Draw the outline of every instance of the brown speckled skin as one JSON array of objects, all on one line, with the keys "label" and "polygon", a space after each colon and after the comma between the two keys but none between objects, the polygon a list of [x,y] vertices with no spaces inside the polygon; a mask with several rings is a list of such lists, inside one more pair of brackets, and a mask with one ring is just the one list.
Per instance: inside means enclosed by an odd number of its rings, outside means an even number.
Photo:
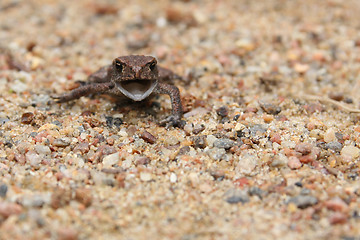
[{"label": "brown speckled skin", "polygon": [[154,88],[147,94],[166,94],[170,96],[172,105],[172,115],[159,123],[169,126],[181,126],[181,118],[183,113],[179,89],[175,86],[163,82],[180,77],[169,70],[158,66],[155,57],[139,55],[132,55],[115,58],[112,64],[101,68],[97,71],[89,76],[86,82],[81,86],[68,93],[55,97],[59,103],[77,99],[81,97],[95,93],[99,93],[110,94],[120,99],[123,99],[127,97],[119,90],[120,84],[129,83],[132,81],[137,81],[142,84],[154,86]]}]

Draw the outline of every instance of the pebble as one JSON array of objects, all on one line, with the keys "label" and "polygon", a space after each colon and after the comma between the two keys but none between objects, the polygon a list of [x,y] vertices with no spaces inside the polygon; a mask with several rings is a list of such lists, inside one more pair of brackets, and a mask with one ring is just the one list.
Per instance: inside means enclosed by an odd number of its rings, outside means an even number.
[{"label": "pebble", "polygon": [[204,148],[206,147],[206,143],[205,138],[207,136],[202,135],[200,136],[195,136],[191,137],[192,143],[193,141],[193,146],[196,148]]},{"label": "pebble", "polygon": [[176,183],[177,181],[177,175],[176,174],[172,172],[171,174],[170,172],[170,182],[172,183]]},{"label": "pebble", "polygon": [[309,143],[297,143],[295,147],[295,151],[296,151],[302,154],[302,155],[306,155],[311,153],[313,149],[313,146]]},{"label": "pebble", "polygon": [[324,137],[324,141],[327,143],[332,142],[336,140],[337,140],[335,133],[336,133],[335,129],[334,128],[330,128],[325,132]]},{"label": "pebble", "polygon": [[306,195],[299,195],[294,197],[293,197],[287,202],[290,203],[294,203],[298,208],[303,209],[314,205],[318,203],[318,202],[317,198],[312,196]]},{"label": "pebble", "polygon": [[3,197],[3,199],[6,195],[8,190],[8,186],[5,184],[1,184],[0,187],[0,197]]},{"label": "pebble", "polygon": [[64,147],[69,146],[71,142],[70,138],[66,137],[62,137],[64,138],[58,138],[54,140],[52,145],[56,146],[57,147]]},{"label": "pebble", "polygon": [[257,196],[261,199],[262,199],[268,194],[267,192],[263,190],[258,187],[250,187],[248,191],[248,194],[251,196]]},{"label": "pebble", "polygon": [[216,161],[224,160],[227,161],[229,160],[226,154],[226,153],[225,149],[221,148],[214,148],[212,149],[208,149],[205,151],[211,159],[215,160]]},{"label": "pebble", "polygon": [[324,145],[325,149],[330,149],[336,152],[340,152],[342,150],[343,146],[340,142],[334,141],[330,142],[329,142]]},{"label": "pebble", "polygon": [[248,175],[252,173],[258,164],[259,159],[258,158],[256,155],[250,154],[246,154],[242,156],[240,156],[235,168],[235,175],[237,176]]},{"label": "pebble", "polygon": [[216,111],[217,114],[222,117],[226,117],[228,115],[229,111],[229,109],[225,106],[221,106],[223,107],[218,108]]},{"label": "pebble", "polygon": [[92,203],[93,200],[91,190],[86,188],[77,188],[75,192],[75,200],[76,200],[81,203],[86,207],[89,207]]},{"label": "pebble", "polygon": [[103,167],[107,168],[112,166],[116,164],[120,161],[120,156],[118,152],[111,154],[104,157],[102,161],[103,165]]},{"label": "pebble", "polygon": [[146,182],[151,181],[153,177],[151,173],[149,172],[142,171],[141,173],[140,171],[140,180]]},{"label": "pebble", "polygon": [[294,156],[290,156],[288,159],[288,163],[287,164],[289,168],[295,170],[293,169],[297,169],[301,168],[302,164],[299,159],[300,158],[298,158]]},{"label": "pebble", "polygon": [[242,190],[238,189],[229,189],[225,194],[225,201],[231,204],[242,203],[244,204],[245,203],[249,202],[250,199],[249,198],[247,191]]},{"label": "pebble", "polygon": [[330,224],[334,225],[335,224],[343,224],[347,223],[348,219],[348,218],[347,214],[340,212],[335,212],[333,213],[332,213],[328,219],[329,219]]},{"label": "pebble", "polygon": [[141,135],[140,137],[146,142],[151,143],[149,144],[154,144],[156,141],[156,137],[147,131],[144,131]]},{"label": "pebble", "polygon": [[257,136],[263,134],[267,131],[267,127],[264,125],[260,124],[256,124],[250,127],[249,128],[251,136]]},{"label": "pebble", "polygon": [[135,166],[144,165],[146,165],[150,163],[151,159],[145,156],[136,156],[134,162]]},{"label": "pebble", "polygon": [[280,113],[281,111],[281,107],[277,105],[271,103],[259,102],[260,104],[260,106],[263,110],[265,112],[272,115],[276,115]]},{"label": "pebble", "polygon": [[57,240],[76,240],[78,239],[78,235],[77,231],[72,228],[66,228],[62,227],[57,230]]},{"label": "pebble", "polygon": [[38,154],[42,154],[46,155],[47,154],[51,154],[51,151],[49,147],[47,146],[37,144],[37,145],[34,146],[35,150]]},{"label": "pebble", "polygon": [[205,125],[203,124],[195,124],[195,126],[193,128],[192,133],[197,135],[198,134],[204,130],[205,130]]},{"label": "pebble", "polygon": [[341,153],[342,156],[346,155],[352,157],[350,158],[355,159],[359,157],[360,155],[360,149],[354,146],[346,146],[342,148]]},{"label": "pebble", "polygon": [[12,215],[17,215],[21,213],[23,209],[22,209],[21,205],[17,204],[18,203],[1,202],[0,203],[0,216],[4,218],[7,218]]},{"label": "pebble", "polygon": [[33,113],[31,112],[27,112],[23,114],[22,113],[21,119],[21,123],[24,124],[29,124],[33,122],[34,118],[35,118]]},{"label": "pebble", "polygon": [[340,198],[339,197],[335,197],[335,198],[325,201],[324,204],[326,207],[327,208],[333,211],[347,212],[348,208],[349,208],[347,204]]},{"label": "pebble", "polygon": [[39,165],[41,162],[41,158],[38,154],[33,151],[30,151],[25,154],[26,161],[33,167],[39,167]]},{"label": "pebble", "polygon": [[225,139],[225,138],[223,139],[218,139],[214,141],[213,146],[219,148],[223,148],[227,150],[234,146],[234,141],[230,139]]}]

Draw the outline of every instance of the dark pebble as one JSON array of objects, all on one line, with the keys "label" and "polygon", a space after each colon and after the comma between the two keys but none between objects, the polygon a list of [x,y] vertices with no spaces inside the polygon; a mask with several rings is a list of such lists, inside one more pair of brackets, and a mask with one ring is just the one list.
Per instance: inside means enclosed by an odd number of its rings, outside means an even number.
[{"label": "dark pebble", "polygon": [[340,152],[342,150],[343,146],[340,142],[334,141],[327,143],[323,146],[327,149],[330,149],[336,152]]},{"label": "dark pebble", "polygon": [[183,146],[185,147],[181,147],[177,155],[183,155],[190,151],[190,147],[188,146]]},{"label": "dark pebble", "polygon": [[318,199],[312,196],[306,195],[300,195],[295,197],[290,198],[289,203],[294,203],[298,208],[303,209],[314,205],[318,203]]},{"label": "dark pebble", "polygon": [[205,129],[205,125],[203,124],[195,124],[195,125],[192,132],[194,133],[192,134],[198,134],[204,130]]},{"label": "dark pebble", "polygon": [[24,124],[30,124],[34,119],[34,114],[31,112],[27,112],[23,114],[22,113],[21,119],[21,123]]},{"label": "dark pebble", "polygon": [[136,158],[134,161],[135,166],[144,165],[148,165],[146,164],[150,163],[151,159],[145,156],[141,156],[141,157]]},{"label": "dark pebble", "polygon": [[106,124],[109,127],[113,127],[114,125],[119,128],[123,123],[123,120],[120,118],[114,118],[110,116],[105,116]]},{"label": "dark pebble", "polygon": [[257,196],[261,199],[263,199],[267,194],[267,192],[257,187],[251,187],[248,192],[250,196]]},{"label": "dark pebble", "polygon": [[250,134],[251,136],[255,136],[260,135],[266,132],[267,131],[267,127],[264,125],[260,124],[256,124],[254,125],[250,127],[249,126]]},{"label": "dark pebble", "polygon": [[277,105],[270,103],[268,103],[260,102],[260,106],[263,110],[265,112],[272,115],[276,115],[280,113],[281,111],[281,107]]},{"label": "dark pebble", "polygon": [[234,146],[234,141],[230,139],[217,139],[219,140],[215,140],[213,146],[219,148],[223,148],[227,150]]},{"label": "dark pebble", "polygon": [[151,144],[154,144],[156,141],[156,137],[150,133],[146,131],[144,131],[141,135],[140,137],[145,141]]},{"label": "dark pebble", "polygon": [[225,198],[226,202],[227,202],[231,204],[235,204],[241,202],[241,203],[245,203],[249,202],[249,198],[248,194],[244,191],[242,191],[238,189],[230,189],[225,193],[226,199]]},{"label": "dark pebble", "polygon": [[236,121],[239,119],[240,115],[241,114],[238,114],[234,116],[233,120]]},{"label": "dark pebble", "polygon": [[329,98],[334,100],[337,101],[342,101],[344,98],[344,94],[341,92],[330,92],[329,94]]},{"label": "dark pebble", "polygon": [[225,106],[224,106],[220,107],[220,108],[216,110],[217,114],[222,117],[226,117],[228,115],[229,111],[227,107]]},{"label": "dark pebble", "polygon": [[5,197],[8,190],[8,188],[6,184],[1,184],[0,187],[0,197]]},{"label": "dark pebble", "polygon": [[193,146],[196,148],[205,148],[206,146],[205,137],[207,136],[202,135],[200,136],[195,136],[191,138],[192,142],[193,142]]},{"label": "dark pebble", "polygon": [[57,138],[59,139],[55,139],[53,143],[54,146],[61,147],[65,147],[70,145],[70,141],[72,141],[68,138]]}]

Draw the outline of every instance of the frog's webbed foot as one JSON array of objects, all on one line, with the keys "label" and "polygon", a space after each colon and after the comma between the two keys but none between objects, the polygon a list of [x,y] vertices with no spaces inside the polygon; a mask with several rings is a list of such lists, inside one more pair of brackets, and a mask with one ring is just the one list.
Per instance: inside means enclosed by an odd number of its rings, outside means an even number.
[{"label": "frog's webbed foot", "polygon": [[182,128],[184,127],[186,123],[185,120],[181,120],[181,117],[172,115],[164,119],[159,122],[160,126],[165,126],[166,129],[169,129],[171,127],[177,127]]}]

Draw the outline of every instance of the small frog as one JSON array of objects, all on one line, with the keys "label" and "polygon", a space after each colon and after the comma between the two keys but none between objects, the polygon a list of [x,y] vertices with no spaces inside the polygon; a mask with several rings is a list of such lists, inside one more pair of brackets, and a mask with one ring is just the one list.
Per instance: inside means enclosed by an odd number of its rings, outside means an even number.
[{"label": "small frog", "polygon": [[181,118],[183,113],[182,105],[179,90],[176,86],[165,83],[164,81],[168,81],[180,77],[172,72],[172,71],[157,65],[157,61],[153,56],[133,55],[128,56],[123,56],[115,58],[111,65],[104,66],[89,76],[86,82],[82,82],[83,85],[69,92],[59,96],[53,96],[57,101],[59,103],[65,102],[95,93],[103,93],[112,95],[120,100],[126,97],[134,101],[141,101],[155,94],[166,94],[170,96],[172,105],[172,115],[160,122],[160,124],[166,124],[166,127],[175,126],[181,126],[182,124]]}]

